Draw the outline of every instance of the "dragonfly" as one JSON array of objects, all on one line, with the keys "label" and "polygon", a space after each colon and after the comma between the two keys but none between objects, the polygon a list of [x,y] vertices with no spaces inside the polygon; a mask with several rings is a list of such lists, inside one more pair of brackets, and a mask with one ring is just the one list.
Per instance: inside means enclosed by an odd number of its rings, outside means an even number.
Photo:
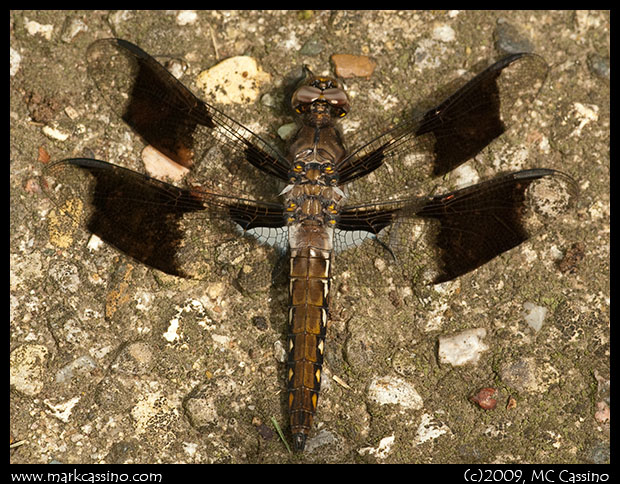
[{"label": "dragonfly", "polygon": [[[268,251],[270,261],[284,260],[289,281],[287,369],[290,430],[295,451],[304,451],[318,406],[329,316],[332,280],[341,270],[358,270],[365,281],[400,280],[407,284],[442,284],[470,272],[527,240],[536,230],[536,221],[545,205],[562,202],[562,211],[576,197],[576,182],[568,174],[545,167],[502,173],[486,181],[441,193],[419,194],[419,179],[444,176],[480,153],[529,110],[550,69],[542,57],[531,53],[513,53],[493,63],[431,109],[404,116],[379,136],[367,136],[356,148],[348,149],[338,122],[350,112],[349,97],[338,78],[313,74],[307,66],[289,102],[299,128],[285,150],[196,96],[149,54],[125,39],[100,39],[89,46],[86,58],[89,76],[112,109],[147,143],[189,173],[182,181],[170,182],[110,162],[89,158],[71,158],[49,164],[43,176],[44,186],[59,211],[124,254],[148,266],[174,276],[214,280],[248,273],[246,264],[259,249]],[[352,266],[338,267],[339,254],[353,253]],[[234,257],[226,257],[224,240],[234,255],[246,255],[243,269]],[[551,211],[551,220],[561,211]]]}]

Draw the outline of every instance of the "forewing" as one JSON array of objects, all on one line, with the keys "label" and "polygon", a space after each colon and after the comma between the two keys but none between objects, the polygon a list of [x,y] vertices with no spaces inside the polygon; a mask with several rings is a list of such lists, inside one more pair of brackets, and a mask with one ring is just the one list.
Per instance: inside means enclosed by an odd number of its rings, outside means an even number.
[{"label": "forewing", "polygon": [[384,191],[384,186],[389,186],[393,193],[406,192],[415,187],[419,180],[430,175],[439,176],[447,173],[476,155],[510,126],[520,122],[546,78],[548,67],[544,59],[536,55],[522,53],[505,57],[480,73],[435,107],[419,115],[414,115],[354,151],[339,164],[338,169],[341,184],[353,183],[348,188],[353,201],[377,199]]},{"label": "forewing", "polygon": [[283,180],[287,180],[288,162],[279,152],[254,133],[210,105],[200,100],[151,56],[135,45],[122,39],[102,39],[90,45],[87,54],[89,74],[109,104],[122,119],[150,144],[180,165],[190,167],[205,156],[209,148],[216,142],[231,149],[242,160],[262,171]]}]

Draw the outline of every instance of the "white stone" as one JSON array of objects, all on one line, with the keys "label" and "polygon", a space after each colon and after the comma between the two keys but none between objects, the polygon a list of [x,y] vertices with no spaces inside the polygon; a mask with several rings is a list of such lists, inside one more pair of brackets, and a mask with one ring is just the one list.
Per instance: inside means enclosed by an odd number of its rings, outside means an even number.
[{"label": "white stone", "polygon": [[214,102],[222,104],[251,104],[260,96],[260,85],[270,81],[271,76],[260,69],[256,60],[248,56],[236,56],[225,60],[207,70],[200,73],[196,79],[197,86],[204,91],[205,98],[210,102]]},{"label": "white stone", "polygon": [[47,362],[49,355],[49,351],[46,346],[35,344],[24,344],[11,352],[10,357],[10,384],[17,390],[29,396],[33,396],[39,393],[43,389]]},{"label": "white stone", "polygon": [[389,454],[391,450],[395,440],[394,434],[391,435],[380,440],[378,447],[365,447],[358,450],[359,455],[363,455],[368,454],[373,455],[379,459],[385,459]]},{"label": "white stone", "polygon": [[523,305],[524,310],[523,316],[527,324],[536,332],[540,330],[542,326],[547,313],[547,308],[542,306],[538,306],[534,304],[526,301]]},{"label": "white stone", "polygon": [[398,404],[407,409],[420,409],[423,405],[423,400],[416,390],[413,385],[399,378],[386,376],[379,378],[375,378],[371,383],[368,391],[369,399],[375,401],[381,405],[390,404]]},{"label": "white stone", "polygon": [[451,434],[450,429],[446,425],[434,423],[432,415],[427,414],[423,414],[414,439],[414,444],[419,445],[430,440],[433,440],[444,434]]},{"label": "white stone", "polygon": [[464,331],[452,336],[443,336],[439,337],[439,348],[438,352],[441,363],[447,363],[455,366],[459,366],[471,363],[477,363],[482,352],[487,350],[488,346],[481,341],[486,335],[486,331],[483,327]]},{"label": "white stone", "polygon": [[150,145],[148,145],[143,150],[141,156],[146,170],[149,175],[160,180],[180,181],[189,171],[189,169],[177,163]]}]

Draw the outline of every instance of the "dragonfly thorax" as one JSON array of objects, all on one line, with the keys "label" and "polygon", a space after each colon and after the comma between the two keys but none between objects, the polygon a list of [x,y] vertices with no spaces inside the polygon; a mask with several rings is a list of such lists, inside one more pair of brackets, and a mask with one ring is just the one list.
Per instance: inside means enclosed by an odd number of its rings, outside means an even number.
[{"label": "dragonfly thorax", "polygon": [[286,193],[286,199],[287,225],[302,223],[332,227],[336,224],[339,208],[344,199],[344,193],[338,187],[326,186],[316,183],[297,183],[299,184],[289,185],[290,189]]}]

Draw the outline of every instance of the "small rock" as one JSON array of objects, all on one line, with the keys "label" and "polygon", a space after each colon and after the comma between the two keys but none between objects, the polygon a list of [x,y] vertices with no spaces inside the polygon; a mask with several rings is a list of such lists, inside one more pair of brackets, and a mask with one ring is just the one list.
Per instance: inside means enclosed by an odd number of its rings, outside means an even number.
[{"label": "small rock", "polygon": [[183,26],[192,24],[196,22],[198,18],[197,12],[194,10],[180,10],[176,17],[177,24]]},{"label": "small rock", "polygon": [[445,424],[437,423],[431,414],[423,414],[414,439],[414,444],[419,445],[430,440],[434,440],[444,434],[453,435],[449,428]]},{"label": "small rock", "polygon": [[97,362],[91,357],[87,355],[77,358],[57,371],[56,376],[56,383],[69,383],[77,374],[85,374],[97,368]]},{"label": "small rock", "polygon": [[51,411],[51,414],[56,418],[65,423],[69,422],[73,409],[81,399],[81,396],[77,396],[65,401],[56,404],[45,398],[43,401]]},{"label": "small rock", "polygon": [[376,66],[376,62],[366,56],[358,56],[347,54],[335,54],[331,56],[331,60],[334,65],[334,71],[336,75],[342,78],[361,77],[370,77],[374,71]]},{"label": "small rock", "polygon": [[129,413],[133,419],[136,425],[135,430],[137,435],[150,431],[161,432],[174,426],[179,417],[179,411],[175,403],[157,392],[151,394],[141,395],[140,399]]},{"label": "small rock", "polygon": [[13,77],[18,72],[22,59],[21,55],[15,50],[11,47],[10,50],[10,76]]},{"label": "small rock", "polygon": [[61,32],[60,37],[63,42],[69,43],[78,35],[83,32],[88,31],[88,27],[86,23],[80,18],[67,18],[62,28]]},{"label": "small rock", "polygon": [[585,245],[581,242],[576,242],[567,250],[562,259],[558,261],[557,265],[559,270],[563,273],[574,274],[576,271],[580,263],[585,256]]},{"label": "small rock", "polygon": [[46,368],[49,351],[46,346],[35,344],[24,344],[11,352],[10,357],[10,383],[17,390],[27,395],[32,396],[37,395],[42,389],[44,385],[44,380],[47,369]]},{"label": "small rock", "polygon": [[610,447],[608,443],[602,442],[597,442],[589,451],[586,455],[586,460],[595,464],[605,464],[610,462]]},{"label": "small rock", "polygon": [[47,125],[42,127],[42,131],[47,137],[53,140],[63,141],[67,140],[70,134],[68,132],[56,127]]},{"label": "small rock", "polygon": [[39,146],[38,151],[38,156],[37,161],[46,164],[51,160],[51,158],[45,147],[41,146]]},{"label": "small rock", "polygon": [[498,19],[494,34],[496,47],[498,51],[506,53],[531,52],[533,51],[533,47],[530,41],[513,25],[508,22],[504,19]]},{"label": "small rock", "polygon": [[497,399],[493,398],[497,391],[495,388],[487,387],[479,390],[477,394],[471,397],[470,396],[470,400],[475,403],[481,408],[485,410],[492,410],[496,408],[497,404]]},{"label": "small rock", "polygon": [[393,445],[395,441],[395,435],[393,434],[389,436],[382,438],[379,443],[378,447],[365,447],[358,450],[358,453],[361,455],[369,454],[374,456],[379,459],[385,459],[390,453]]},{"label": "small rock", "polygon": [[274,435],[274,431],[268,426],[263,423],[259,423],[256,427],[259,434],[265,441],[269,441],[273,440]]},{"label": "small rock", "polygon": [[260,69],[256,59],[248,56],[236,56],[225,60],[199,74],[196,80],[197,86],[203,90],[207,99],[222,104],[249,104],[253,102],[259,97],[261,85],[270,81],[271,76]]},{"label": "small rock", "polygon": [[610,61],[609,57],[604,57],[594,53],[588,56],[587,60],[587,64],[590,71],[592,73],[600,78],[610,80]]},{"label": "small rock", "polygon": [[310,38],[305,44],[304,44],[300,50],[300,54],[305,55],[311,56],[315,56],[321,53],[325,48],[323,44],[320,40]]},{"label": "small rock", "polygon": [[153,366],[155,361],[155,356],[151,347],[146,343],[138,341],[124,346],[120,352],[117,358],[112,365],[113,370],[122,374],[133,375],[138,375],[147,374]]},{"label": "small rock", "polygon": [[252,318],[252,322],[253,326],[262,331],[268,329],[267,319],[263,316],[255,316]]},{"label": "small rock", "polygon": [[507,406],[506,404],[506,409],[509,410],[513,409],[517,407],[517,403],[516,399],[512,396],[509,396]]},{"label": "small rock", "polygon": [[483,327],[464,331],[452,336],[443,336],[439,337],[439,346],[438,355],[441,363],[448,363],[454,366],[461,366],[470,363],[477,363],[482,352],[488,350],[488,346],[481,341],[486,335],[486,331]]},{"label": "small rock", "polygon": [[305,452],[310,453],[316,449],[322,446],[331,445],[337,442],[337,440],[334,434],[324,429],[318,432],[317,434],[310,438],[306,441]]},{"label": "small rock", "polygon": [[432,38],[439,41],[444,42],[453,42],[456,38],[456,34],[453,28],[446,24],[442,24],[435,27],[432,32]]},{"label": "small rock", "polygon": [[559,372],[548,363],[538,364],[534,358],[523,358],[511,362],[507,362],[500,367],[499,375],[502,381],[507,385],[519,391],[535,393],[546,391],[549,386],[559,381]]},{"label": "small rock", "polygon": [[547,308],[542,306],[538,306],[534,304],[526,301],[523,305],[524,311],[523,316],[527,324],[536,332],[540,330],[543,324],[545,317],[547,313]]},{"label": "small rock", "polygon": [[605,423],[610,421],[610,409],[606,402],[600,400],[596,405],[595,419],[600,423]]},{"label": "small rock", "polygon": [[277,132],[279,136],[282,140],[288,140],[295,134],[298,129],[298,127],[297,123],[287,123],[289,124],[282,125],[277,131]]},{"label": "small rock", "polygon": [[217,409],[214,400],[209,398],[202,396],[204,397],[199,397],[189,398],[184,404],[184,408],[187,415],[192,426],[197,429],[216,422],[218,418]]},{"label": "small rock", "polygon": [[146,170],[149,175],[159,180],[172,181],[181,181],[189,171],[189,169],[177,163],[150,145],[148,145],[142,151],[141,156]]},{"label": "small rock", "polygon": [[373,379],[369,387],[368,392],[369,399],[375,401],[381,405],[390,404],[398,404],[405,408],[412,409],[420,409],[423,405],[423,401],[413,385],[399,378],[386,376],[381,378]]}]

